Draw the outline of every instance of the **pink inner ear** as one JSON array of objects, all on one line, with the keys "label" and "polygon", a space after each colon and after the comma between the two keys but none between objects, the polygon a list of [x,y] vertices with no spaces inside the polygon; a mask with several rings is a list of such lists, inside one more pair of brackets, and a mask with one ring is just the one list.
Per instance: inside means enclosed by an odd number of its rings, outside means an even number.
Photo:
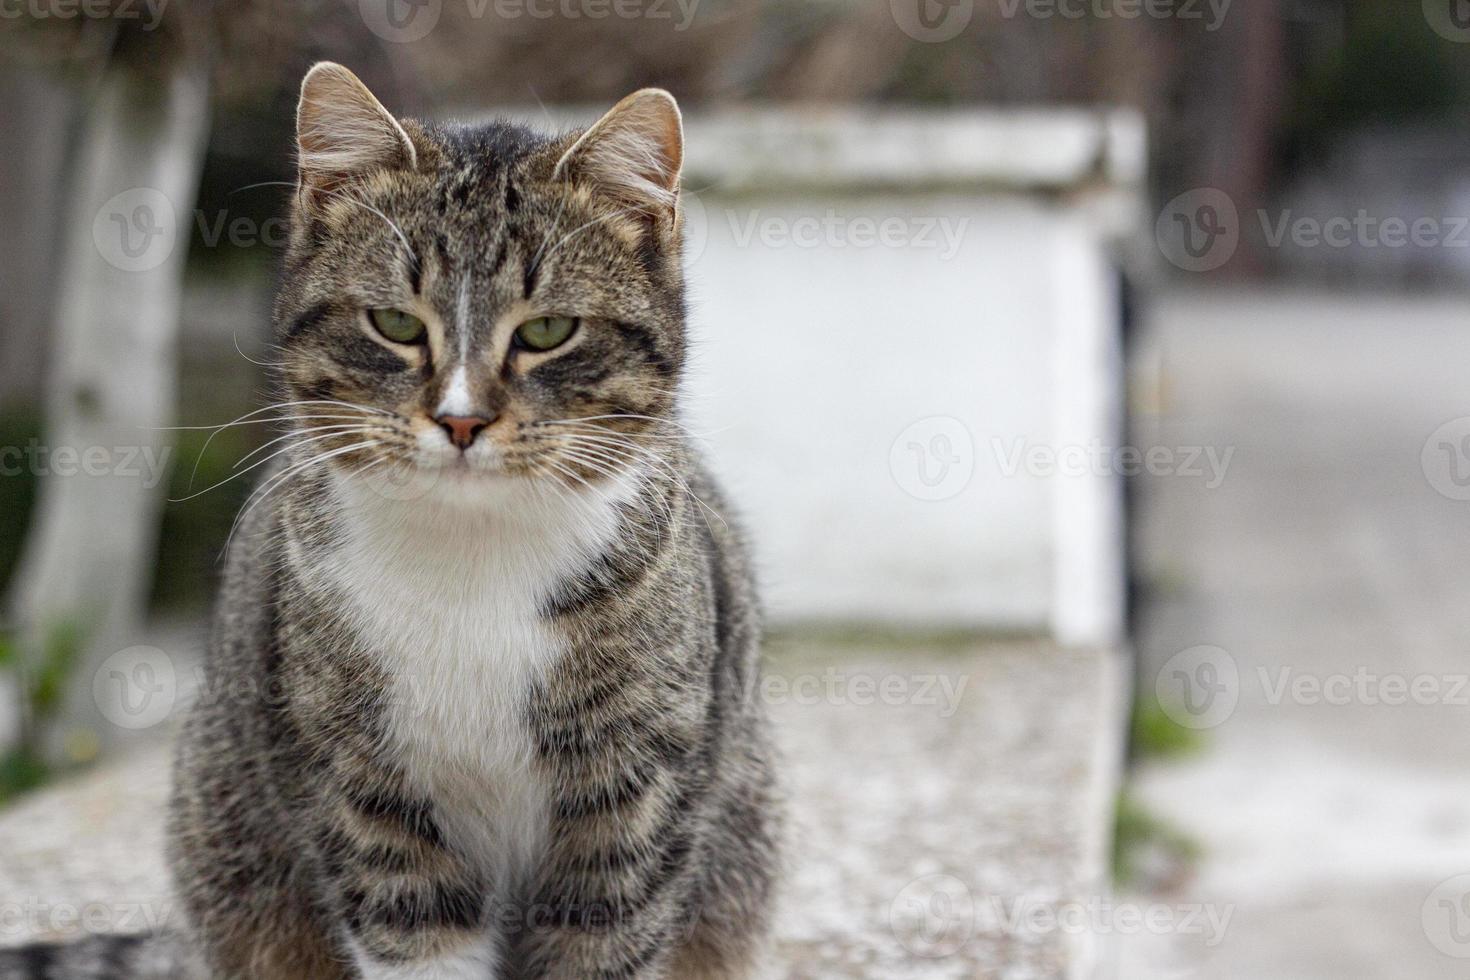
[{"label": "pink inner ear", "polygon": [[682,128],[676,104],[666,93],[647,91],[634,94],[615,107],[567,151],[556,169],[582,177],[621,203],[638,210],[671,212],[675,206],[682,156]]},{"label": "pink inner ear", "polygon": [[415,149],[401,125],[354,75],[337,65],[319,65],[305,78],[298,113],[298,143],[302,183],[328,191],[356,177],[379,169],[415,165]]}]

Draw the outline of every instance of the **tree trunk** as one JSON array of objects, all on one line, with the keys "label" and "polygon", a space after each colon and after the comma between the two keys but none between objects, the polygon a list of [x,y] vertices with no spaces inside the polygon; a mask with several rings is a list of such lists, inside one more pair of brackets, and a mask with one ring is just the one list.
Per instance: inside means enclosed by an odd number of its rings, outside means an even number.
[{"label": "tree trunk", "polygon": [[39,497],[14,586],[12,610],[22,638],[22,658],[35,657],[49,635],[60,629],[76,629],[84,639],[85,659],[69,688],[67,721],[96,729],[106,742],[113,727],[103,724],[92,694],[92,668],[110,654],[136,643],[151,580],[159,514],[166,488],[169,438],[159,428],[170,424],[175,389],[176,341],[185,256],[208,128],[208,77],[200,61],[174,54],[165,64],[139,66],[115,55],[106,69],[85,125],[72,182],[72,210],[63,231],[61,275],[46,394],[45,454],[38,454]]}]

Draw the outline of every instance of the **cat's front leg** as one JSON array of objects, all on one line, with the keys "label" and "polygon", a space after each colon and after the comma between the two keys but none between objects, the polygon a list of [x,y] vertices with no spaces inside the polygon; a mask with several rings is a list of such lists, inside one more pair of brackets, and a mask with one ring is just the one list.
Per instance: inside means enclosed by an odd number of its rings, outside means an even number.
[{"label": "cat's front leg", "polygon": [[587,906],[573,902],[569,904],[545,904],[532,911],[533,951],[528,958],[526,976],[540,980],[665,980],[674,951],[684,934],[679,916],[672,906],[656,905],[640,909],[595,904]]},{"label": "cat's front leg", "polygon": [[381,959],[364,949],[354,948],[354,957],[358,971],[363,980],[472,980],[492,980],[498,976],[499,957],[491,940],[486,938],[477,941],[466,949],[420,960],[397,962]]},{"label": "cat's front leg", "polygon": [[324,808],[319,840],[329,891],[358,972],[367,980],[492,980],[499,975],[502,956],[499,941],[486,924],[487,891],[480,875],[446,844],[431,805],[389,780],[364,780],[359,777],[336,787],[334,805]]},{"label": "cat's front leg", "polygon": [[635,766],[608,784],[570,792],[555,804],[552,841],[529,917],[530,932],[526,976],[542,980],[654,980],[668,976],[668,964],[688,936],[697,822],[686,812],[693,793],[668,768]]}]

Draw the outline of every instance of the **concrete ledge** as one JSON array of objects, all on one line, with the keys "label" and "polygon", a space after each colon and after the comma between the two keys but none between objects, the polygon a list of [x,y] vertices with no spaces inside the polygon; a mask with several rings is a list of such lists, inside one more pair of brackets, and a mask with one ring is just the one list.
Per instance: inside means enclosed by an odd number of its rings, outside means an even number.
[{"label": "concrete ledge", "polygon": [[[908,978],[1077,978],[1091,976],[1097,956],[1095,936],[1046,924],[1044,910],[1107,898],[1106,842],[1112,814],[1124,677],[1117,654],[1059,649],[1041,641],[978,643],[845,642],[808,637],[772,641],[772,667],[764,692],[779,726],[794,824],[789,882],[779,929],[777,975],[795,980],[904,980]],[[169,922],[174,912],[162,859],[162,815],[168,780],[166,751],[160,747],[92,775],[39,793],[0,813],[0,946],[39,936],[134,930]]]},{"label": "concrete ledge", "polygon": [[[1146,173],[1146,126],[1140,114],[1128,109],[966,110],[803,105],[786,107],[747,107],[687,112],[685,118],[684,185],[697,191],[710,183],[726,194],[753,191],[793,192],[840,189],[919,191],[936,188],[1056,193],[1083,187],[1141,189]],[[497,113],[536,128],[570,129],[594,123],[605,107],[521,107]],[[485,118],[484,110],[473,110],[460,117]]]}]

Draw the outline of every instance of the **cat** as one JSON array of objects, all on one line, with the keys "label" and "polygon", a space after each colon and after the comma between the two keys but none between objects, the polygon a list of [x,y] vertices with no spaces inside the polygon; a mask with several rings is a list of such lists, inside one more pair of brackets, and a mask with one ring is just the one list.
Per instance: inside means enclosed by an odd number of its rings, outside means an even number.
[{"label": "cat", "polygon": [[439,126],[394,117],[347,68],[322,62],[305,76],[298,112],[299,180],[275,313],[283,398],[270,409],[292,420],[285,451],[242,516],[228,555],[203,688],[179,738],[169,830],[171,866],[188,925],[178,941],[205,976],[232,978],[678,978],[755,977],[765,963],[779,866],[781,809],[767,722],[759,701],[759,609],[749,562],[733,518],[678,418],[678,391],[688,349],[680,252],[681,114],[665,91],[635,91],[584,132],[547,138],[515,125]]}]

